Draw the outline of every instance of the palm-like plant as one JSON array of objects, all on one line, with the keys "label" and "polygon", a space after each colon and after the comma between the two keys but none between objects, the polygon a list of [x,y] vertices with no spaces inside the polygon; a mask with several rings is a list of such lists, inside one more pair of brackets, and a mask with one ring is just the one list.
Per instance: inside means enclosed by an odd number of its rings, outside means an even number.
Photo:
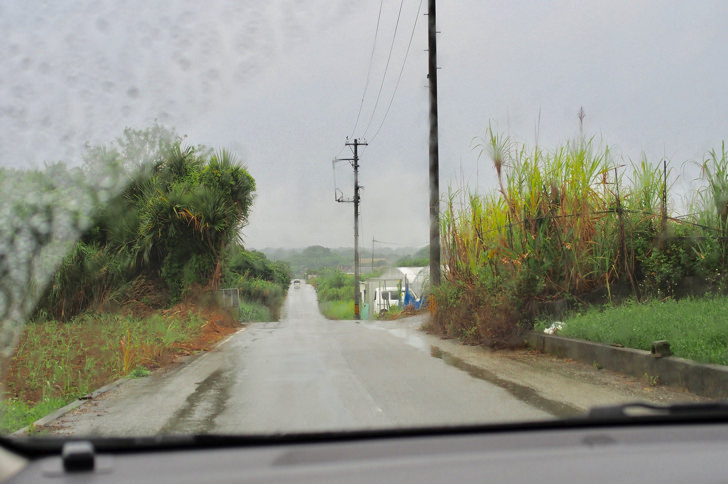
[{"label": "palm-like plant", "polygon": [[[216,153],[206,149],[181,146],[181,140],[158,126],[148,131],[127,130],[114,148],[92,148],[87,169],[98,168],[104,165],[104,160],[121,167],[139,167],[135,172],[125,171],[119,176],[128,177],[129,183],[121,193],[113,197],[108,205],[97,213],[93,223],[83,234],[83,238],[58,271],[44,301],[46,313],[67,317],[97,303],[115,289],[139,276],[166,281],[177,297],[191,283],[218,282],[222,275],[221,262],[226,254],[225,248],[231,243],[240,241],[240,231],[246,223],[255,188],[254,180],[232,153],[222,149]],[[38,175],[43,183],[55,183],[55,177]]]}]

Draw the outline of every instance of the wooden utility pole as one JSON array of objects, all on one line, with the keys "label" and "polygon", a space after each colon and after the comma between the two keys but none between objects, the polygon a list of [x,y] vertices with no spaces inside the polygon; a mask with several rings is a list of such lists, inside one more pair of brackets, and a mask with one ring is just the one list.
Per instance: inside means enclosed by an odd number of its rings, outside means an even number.
[{"label": "wooden utility pole", "polygon": [[430,106],[429,119],[430,123],[429,144],[429,170],[430,198],[429,202],[430,224],[430,242],[429,246],[430,264],[430,282],[433,287],[440,286],[440,256],[441,252],[440,245],[439,195],[439,163],[438,130],[437,83],[436,27],[436,0],[428,0],[428,71]]},{"label": "wooden utility pole", "polygon": [[360,310],[360,290],[359,286],[360,274],[359,241],[359,204],[360,200],[359,191],[361,187],[358,182],[358,171],[359,167],[358,160],[358,147],[368,145],[365,141],[363,142],[358,139],[354,139],[351,143],[347,138],[346,146],[353,146],[353,158],[343,159],[339,159],[336,161],[350,161],[354,170],[354,195],[353,200],[345,200],[343,198],[337,198],[337,202],[353,202],[354,206],[354,277],[354,319],[357,320],[361,319]]}]

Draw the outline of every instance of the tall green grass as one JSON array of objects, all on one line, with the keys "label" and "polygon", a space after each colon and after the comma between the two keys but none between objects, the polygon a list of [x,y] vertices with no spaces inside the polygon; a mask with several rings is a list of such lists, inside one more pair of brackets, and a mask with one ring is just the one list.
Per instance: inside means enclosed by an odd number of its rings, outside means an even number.
[{"label": "tall green grass", "polygon": [[541,302],[565,298],[580,301],[592,291],[603,288],[610,297],[613,286],[628,287],[634,298],[673,296],[681,281],[688,276],[717,277],[726,267],[726,243],[715,236],[725,233],[728,216],[728,157],[725,150],[710,153],[702,164],[704,187],[693,202],[695,216],[680,220],[670,217],[667,176],[661,164],[654,164],[645,159],[627,164],[614,158],[609,148],[597,146],[593,139],[580,138],[550,151],[522,146],[489,129],[485,137],[476,144],[482,155],[491,157],[498,187],[492,193],[478,194],[464,189],[449,193],[441,220],[444,273],[444,283],[435,293],[437,305],[432,327],[435,331],[470,342],[498,345],[507,344],[523,326],[518,324],[533,319]]}]

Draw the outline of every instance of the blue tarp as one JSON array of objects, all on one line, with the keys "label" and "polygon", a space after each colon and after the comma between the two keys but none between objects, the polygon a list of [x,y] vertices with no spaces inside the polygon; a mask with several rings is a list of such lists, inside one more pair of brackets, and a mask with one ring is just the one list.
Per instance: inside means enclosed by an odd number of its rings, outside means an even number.
[{"label": "blue tarp", "polygon": [[421,299],[416,299],[409,289],[409,282],[405,279],[405,286],[403,302],[403,307],[405,308],[409,306],[413,306],[415,310],[419,310],[423,303],[426,304],[427,299],[426,295],[420,298]]}]

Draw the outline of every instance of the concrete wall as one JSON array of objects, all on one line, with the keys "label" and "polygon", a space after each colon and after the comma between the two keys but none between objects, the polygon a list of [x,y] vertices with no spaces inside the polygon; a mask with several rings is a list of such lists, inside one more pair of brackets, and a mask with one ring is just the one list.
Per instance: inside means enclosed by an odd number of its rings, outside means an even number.
[{"label": "concrete wall", "polygon": [[659,358],[652,356],[650,352],[567,338],[530,331],[527,336],[527,341],[530,347],[539,351],[561,357],[570,358],[590,364],[596,364],[603,368],[624,373],[641,378],[645,376],[652,378],[658,377],[660,384],[682,388],[695,394],[718,399],[728,399],[728,366],[702,364],[689,360],[672,356]]}]

